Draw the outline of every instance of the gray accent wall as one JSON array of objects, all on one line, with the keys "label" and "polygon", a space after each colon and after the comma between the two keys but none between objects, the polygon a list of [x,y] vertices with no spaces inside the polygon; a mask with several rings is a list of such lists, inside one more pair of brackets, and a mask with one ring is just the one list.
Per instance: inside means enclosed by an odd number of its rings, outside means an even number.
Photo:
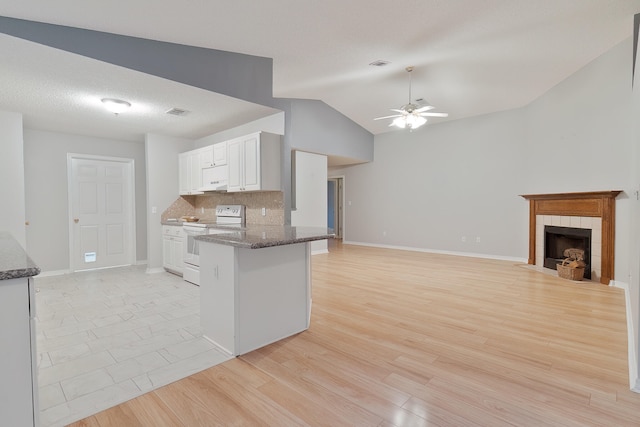
[{"label": "gray accent wall", "polygon": [[202,48],[76,28],[17,19],[0,16],[0,32],[13,36],[149,74],[263,105],[269,105],[272,98],[272,59],[218,50]]},{"label": "gray accent wall", "polygon": [[135,174],[135,195],[136,259],[143,262],[147,257],[147,219],[144,214],[146,210],[146,176],[144,144],[138,143],[35,130],[25,129],[24,134],[25,179],[26,215],[30,223],[27,235],[27,247],[34,260],[44,272],[66,272],[70,269],[69,246],[68,179],[67,170],[67,153],[73,153],[133,159]]}]

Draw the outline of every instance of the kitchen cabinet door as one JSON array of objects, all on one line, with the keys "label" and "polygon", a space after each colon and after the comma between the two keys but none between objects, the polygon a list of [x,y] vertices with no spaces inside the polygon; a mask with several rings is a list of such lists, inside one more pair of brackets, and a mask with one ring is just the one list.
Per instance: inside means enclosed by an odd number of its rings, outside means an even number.
[{"label": "kitchen cabinet door", "polygon": [[190,156],[188,152],[179,154],[179,195],[186,195],[190,194],[191,189],[190,160]]},{"label": "kitchen cabinet door", "polygon": [[182,227],[177,226],[163,226],[163,267],[168,271],[181,275],[183,274],[184,264],[184,239]]},{"label": "kitchen cabinet door", "polygon": [[202,186],[202,172],[201,161],[206,155],[204,151],[202,149],[179,153],[179,195],[192,195],[203,194],[203,192],[199,190]]},{"label": "kitchen cabinet door", "polygon": [[221,166],[227,164],[227,141],[215,144],[213,146],[212,152],[213,166]]},{"label": "kitchen cabinet door", "polygon": [[242,191],[242,188],[244,181],[242,176],[243,172],[243,162],[242,158],[243,152],[241,139],[236,139],[229,142],[227,146],[228,162],[228,192],[233,192]]},{"label": "kitchen cabinet door", "polygon": [[259,132],[229,141],[227,147],[229,175],[228,192],[249,191],[274,191],[281,190],[280,176],[281,160],[281,147],[280,136],[263,132]]},{"label": "kitchen cabinet door", "polygon": [[214,160],[214,146],[213,145],[206,147],[202,148],[199,153],[200,164],[200,168],[206,168],[213,167],[215,163]]}]

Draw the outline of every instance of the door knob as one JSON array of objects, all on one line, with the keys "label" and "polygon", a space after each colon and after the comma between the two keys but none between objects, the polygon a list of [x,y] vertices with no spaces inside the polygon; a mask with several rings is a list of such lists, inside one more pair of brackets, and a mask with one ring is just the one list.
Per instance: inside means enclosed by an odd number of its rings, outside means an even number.
[{"label": "door knob", "polygon": [[78,223],[79,221],[79,219],[78,218],[74,218],[74,223]]}]

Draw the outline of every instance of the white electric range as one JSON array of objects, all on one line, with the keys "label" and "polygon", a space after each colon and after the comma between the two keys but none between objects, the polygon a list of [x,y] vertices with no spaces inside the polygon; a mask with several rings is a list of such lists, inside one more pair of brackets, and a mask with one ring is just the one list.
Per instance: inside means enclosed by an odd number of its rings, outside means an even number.
[{"label": "white electric range", "polygon": [[187,222],[183,224],[183,228],[186,234],[186,238],[184,248],[184,260],[183,279],[191,283],[198,285],[200,284],[200,277],[199,244],[195,237],[200,235],[213,234],[220,234],[227,233],[231,230],[236,230],[245,226],[245,207],[242,205],[220,205],[216,207],[216,220],[213,222],[201,221],[203,222]]}]

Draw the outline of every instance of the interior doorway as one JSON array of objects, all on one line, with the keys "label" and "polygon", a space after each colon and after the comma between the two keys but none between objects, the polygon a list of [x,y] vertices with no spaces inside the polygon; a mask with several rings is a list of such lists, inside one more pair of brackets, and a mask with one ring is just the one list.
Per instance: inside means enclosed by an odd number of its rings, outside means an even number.
[{"label": "interior doorway", "polygon": [[71,271],[75,271],[129,265],[134,264],[135,244],[134,166],[133,159],[113,158],[75,154],[68,154],[69,239]]},{"label": "interior doorway", "polygon": [[344,193],[344,177],[329,177],[328,182],[327,200],[328,212],[327,218],[328,220],[327,227],[333,229],[335,234],[335,238],[342,239],[344,231],[343,227],[344,221],[343,197]]}]

